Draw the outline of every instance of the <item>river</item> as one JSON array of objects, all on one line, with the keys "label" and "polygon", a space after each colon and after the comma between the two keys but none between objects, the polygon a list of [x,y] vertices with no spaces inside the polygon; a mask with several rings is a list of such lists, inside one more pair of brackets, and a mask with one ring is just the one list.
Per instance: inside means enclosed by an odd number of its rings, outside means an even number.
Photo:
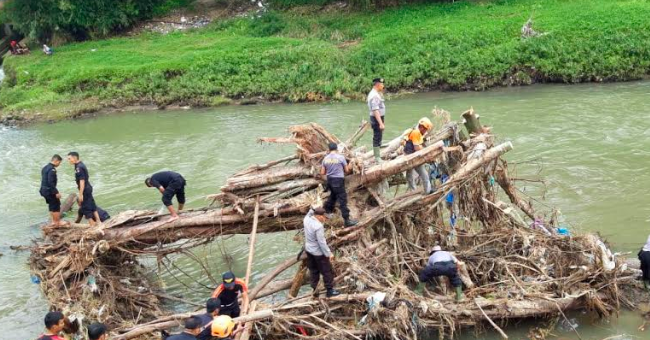
[{"label": "river", "polygon": [[[173,169],[183,174],[188,182],[188,207],[200,207],[206,204],[204,197],[217,191],[228,175],[248,164],[276,159],[294,152],[290,146],[258,145],[255,139],[262,136],[284,136],[288,125],[314,121],[340,136],[349,136],[366,115],[365,104],[354,102],[338,104],[231,106],[210,109],[128,113],[21,128],[0,128],[0,254],[0,321],[0,332],[2,340],[22,340],[36,337],[42,329],[42,320],[47,304],[36,285],[31,283],[27,262],[28,253],[10,250],[9,245],[27,245],[40,234],[37,224],[47,220],[47,208],[38,193],[40,170],[54,153],[64,154],[77,150],[89,169],[97,203],[113,214],[126,209],[160,209],[160,194],[142,184],[145,176],[161,169]],[[387,136],[394,136],[438,106],[458,115],[472,105],[501,139],[511,140],[516,148],[507,155],[519,178],[546,179],[545,189],[532,181],[526,192],[545,195],[545,204],[559,207],[571,228],[599,232],[609,240],[615,250],[635,254],[649,233],[650,197],[646,191],[650,186],[647,158],[650,154],[650,125],[646,116],[650,110],[650,82],[564,86],[550,85],[498,89],[485,92],[415,94],[388,101]],[[227,268],[223,258],[231,256],[235,272],[244,273],[246,264],[247,237],[237,236],[195,250],[199,257],[208,259],[211,272],[216,276]],[[595,321],[580,314],[572,315],[581,321],[578,330],[584,339],[600,339],[620,334],[643,338],[645,334],[636,329],[643,321],[630,313],[623,313],[620,318],[609,321]],[[293,232],[259,237],[253,280],[258,279],[276,263],[294,254],[299,247],[292,239]],[[179,281],[164,271],[157,273],[152,265],[152,277],[159,275],[169,291],[177,293],[190,291],[185,298],[200,302],[210,293],[203,285],[213,285],[190,260],[178,257],[176,264],[186,267],[193,278],[178,276]],[[59,190],[65,194],[75,191],[72,166],[64,162],[59,169]],[[506,329],[513,339],[523,338],[531,324],[523,323]],[[578,338],[574,333],[557,329],[554,333],[564,339]],[[474,339],[473,331],[464,331],[462,338]],[[491,332],[478,338],[497,339]],[[370,136],[365,136],[361,143],[370,144]]]}]

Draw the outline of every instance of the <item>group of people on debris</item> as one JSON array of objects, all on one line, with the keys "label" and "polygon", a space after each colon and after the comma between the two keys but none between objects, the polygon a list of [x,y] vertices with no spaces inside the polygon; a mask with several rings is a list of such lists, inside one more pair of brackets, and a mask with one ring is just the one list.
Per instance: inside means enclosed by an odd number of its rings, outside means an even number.
[{"label": "group of people on debris", "polygon": [[[322,275],[327,298],[331,298],[341,294],[334,287],[333,253],[326,242],[324,222],[332,217],[337,203],[346,227],[353,227],[359,223],[350,217],[345,186],[345,176],[351,172],[351,166],[336,143],[329,143],[329,152],[323,159],[319,176],[326,180],[326,187],[330,194],[324,206],[311,209],[304,218],[304,251],[310,275],[310,284],[314,291],[314,295],[318,295],[318,286]],[[231,271],[222,275],[223,282],[214,292],[206,304],[206,314],[188,318],[185,322],[185,331],[179,335],[169,336],[166,340],[182,340],[218,338],[226,339],[239,330],[232,319],[239,317],[241,309],[238,300],[240,296],[245,310],[249,304],[247,283],[237,278]],[[84,216],[92,226],[111,217],[96,205],[88,169],[76,151],[67,154],[68,162],[74,166],[79,208],[77,224]],[[172,221],[179,218],[178,212],[184,208],[186,180],[178,173],[171,171],[161,171],[145,179],[145,186],[158,189],[162,195],[162,201],[169,211]],[[458,260],[450,253],[435,246],[426,266],[420,273],[420,282],[432,282],[437,276],[447,276],[456,290],[458,299],[462,297],[461,284],[457,268]],[[64,226],[61,215],[61,195],[57,188],[57,168],[62,162],[62,156],[54,155],[51,160],[42,170],[40,193],[48,204],[53,226]],[[383,78],[376,78],[367,100],[373,132],[373,151],[376,162],[382,161],[380,149],[383,135],[386,108],[383,96],[384,82]],[[403,143],[405,154],[411,154],[424,148],[424,135],[434,127],[429,118],[422,118],[417,125],[406,132]],[[50,312],[45,321],[47,332],[40,339],[45,340],[57,340],[57,333],[61,331],[60,321],[64,318],[60,312]],[[406,173],[410,189],[415,190],[416,174],[420,176],[425,194],[432,192],[429,177],[424,166],[419,166]],[[106,327],[99,323],[88,326],[89,340],[106,339]],[[174,209],[172,201],[175,196],[178,202],[178,210]]]},{"label": "group of people on debris", "polygon": [[[242,309],[247,309],[249,302],[247,285],[244,281],[238,278],[231,272],[227,272],[222,275],[222,282],[215,290],[211,296],[206,302],[206,313],[192,316],[184,320],[184,331],[175,335],[171,335],[162,330],[162,340],[209,340],[215,338],[225,340],[231,340],[233,336],[242,331],[244,327],[235,323],[235,318],[239,317]],[[78,321],[71,322],[61,311],[52,311],[47,313],[44,320],[45,326],[45,331],[37,340],[63,340],[76,334],[80,330]],[[100,323],[92,323],[87,328],[88,340],[109,340],[107,327]],[[240,297],[243,302],[241,308],[239,302]]]},{"label": "group of people on debris", "polygon": [[[68,153],[67,158],[70,164],[74,166],[75,180],[78,189],[77,202],[79,206],[76,223],[80,223],[82,216],[86,218],[91,226],[105,221],[111,217],[106,211],[97,206],[93,193],[93,187],[90,182],[90,175],[87,167],[80,159],[79,153],[73,151]],[[48,164],[41,169],[41,185],[39,191],[40,195],[44,198],[51,216],[51,225],[56,228],[68,224],[62,220],[61,205],[61,195],[57,188],[58,182],[57,169],[62,161],[62,157],[55,153]],[[157,188],[161,192],[163,204],[167,207],[173,221],[179,216],[172,204],[172,199],[176,196],[178,203],[178,211],[182,210],[185,202],[185,179],[178,173],[171,171],[162,171],[155,174],[145,179],[145,186]]]},{"label": "group of people on debris", "polygon": [[[13,55],[21,55],[30,54],[31,52],[29,48],[29,47],[22,43],[15,40],[11,40],[10,43],[9,48],[9,52]],[[42,50],[45,55],[51,56],[54,52],[52,48],[45,44],[43,44]]]}]

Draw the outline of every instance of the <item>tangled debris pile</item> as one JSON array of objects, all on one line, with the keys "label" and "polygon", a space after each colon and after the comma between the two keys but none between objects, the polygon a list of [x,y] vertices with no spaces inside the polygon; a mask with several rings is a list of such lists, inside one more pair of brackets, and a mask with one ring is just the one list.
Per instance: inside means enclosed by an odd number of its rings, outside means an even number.
[{"label": "tangled debris pile", "polygon": [[[126,211],[97,228],[75,225],[68,228],[44,230],[45,239],[34,246],[31,259],[32,270],[41,280],[44,291],[54,307],[112,323],[121,333],[117,339],[131,339],[153,331],[174,327],[189,314],[167,315],[159,308],[158,298],[164,294],[146,280],[136,259],[141,254],[155,254],[161,262],[165,256],[207,243],[222,235],[251,233],[254,215],[258,215],[257,234],[302,229],[302,219],[310,206],[319,205],[326,196],[320,179],[315,178],[329,142],[335,142],[353,165],[353,174],[346,179],[351,211],[360,221],[355,227],[343,228],[341,219],[329,222],[328,243],[338,254],[335,261],[336,283],[345,294],[328,299],[297,295],[306,281],[304,257],[291,257],[269,272],[250,292],[250,300],[257,300],[257,310],[239,320],[255,322],[250,332],[259,339],[359,339],[367,334],[396,339],[416,339],[423,329],[437,329],[442,336],[452,336],[460,327],[489,325],[502,332],[497,324],[509,319],[562,315],[565,310],[586,308],[606,317],[624,305],[633,306],[619,292],[621,285],[633,282],[634,276],[623,262],[617,261],[598,237],[590,234],[567,236],[556,234],[553,220],[537,222],[532,229],[518,211],[534,221],[537,216],[531,204],[521,197],[508,175],[507,163],[500,157],[512,148],[511,142],[496,144],[488,128],[483,127],[473,109],[462,114],[467,133],[456,123],[445,120],[438,131],[425,136],[429,146],[412,154],[403,155],[400,135],[382,148],[383,163],[375,164],[371,153],[354,145],[368,128],[366,121],[344,142],[315,123],[290,127],[290,138],[261,138],[264,143],[295,143],[297,154],[243,170],[230,177],[219,193],[210,197],[214,203],[204,209],[184,212],[178,220],[168,222],[168,216],[144,211]],[[447,295],[446,285],[415,292],[418,275],[435,243],[453,251],[464,264],[459,268],[467,299],[457,304]],[[403,172],[428,162],[446,179],[429,194],[402,191]],[[265,304],[262,298],[288,289],[289,298],[279,303]],[[293,280],[277,280],[278,276],[300,263]],[[435,109],[436,120],[449,114]],[[507,197],[513,206],[500,200]],[[458,223],[448,222],[453,215]]]}]

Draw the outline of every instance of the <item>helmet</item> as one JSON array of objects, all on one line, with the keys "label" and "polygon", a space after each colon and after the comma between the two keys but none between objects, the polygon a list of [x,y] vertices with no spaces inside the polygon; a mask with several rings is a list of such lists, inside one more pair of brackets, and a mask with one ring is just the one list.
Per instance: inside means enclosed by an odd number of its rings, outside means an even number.
[{"label": "helmet", "polygon": [[213,321],[211,327],[211,335],[218,338],[224,338],[228,337],[232,334],[235,324],[230,316],[226,315],[218,315]]},{"label": "helmet", "polygon": [[429,118],[425,117],[419,120],[418,124],[423,126],[424,127],[428,130],[430,130],[433,126],[433,125]]}]

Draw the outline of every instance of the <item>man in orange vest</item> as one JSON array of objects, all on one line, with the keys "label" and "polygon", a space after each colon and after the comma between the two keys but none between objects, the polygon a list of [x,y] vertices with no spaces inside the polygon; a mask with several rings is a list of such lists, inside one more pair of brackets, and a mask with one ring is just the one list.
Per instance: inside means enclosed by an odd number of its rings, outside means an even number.
[{"label": "man in orange vest", "polygon": [[219,285],[212,295],[212,298],[218,298],[221,302],[219,314],[222,315],[227,315],[235,318],[239,316],[241,310],[238,302],[238,298],[241,294],[244,309],[247,309],[249,302],[247,285],[244,281],[235,277],[234,273],[230,272],[226,272],[222,276],[223,283]]},{"label": "man in orange vest", "polygon": [[[404,148],[404,153],[408,155],[420,150],[424,149],[424,135],[433,128],[433,124],[428,118],[424,117],[418,122],[418,126],[412,129],[407,133]],[[415,190],[416,184],[416,173],[418,174],[422,182],[425,194],[431,193],[431,184],[428,173],[426,169],[426,163],[407,171],[408,190]]]}]

